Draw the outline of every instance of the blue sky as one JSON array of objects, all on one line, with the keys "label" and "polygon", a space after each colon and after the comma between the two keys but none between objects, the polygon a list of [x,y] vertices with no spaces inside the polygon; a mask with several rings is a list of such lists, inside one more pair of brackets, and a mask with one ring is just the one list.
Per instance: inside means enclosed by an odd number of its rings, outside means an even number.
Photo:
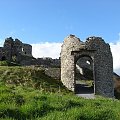
[{"label": "blue sky", "polygon": [[65,37],[70,34],[74,34],[79,37],[83,40],[87,38],[86,37],[94,35],[97,36],[102,36],[105,40],[107,42],[112,42],[117,40],[118,39],[118,35],[120,31],[120,12],[119,14],[120,8],[120,0],[0,0],[0,37],[1,39],[5,39],[7,37],[11,36],[14,38],[18,38],[25,42],[29,43],[48,42],[62,42],[64,38]]},{"label": "blue sky", "polygon": [[38,57],[47,57],[58,58],[60,54],[61,47],[62,41],[63,43],[64,38],[70,34],[74,34],[82,40],[84,41],[87,37],[92,36],[99,36],[103,38],[107,43],[111,43],[110,44],[113,56],[114,70],[116,72],[120,74],[120,57],[119,53],[120,49],[120,0],[0,0],[0,44],[3,44],[5,38],[10,37],[17,38],[21,40],[22,42],[31,44],[33,47],[33,56],[37,58]]}]

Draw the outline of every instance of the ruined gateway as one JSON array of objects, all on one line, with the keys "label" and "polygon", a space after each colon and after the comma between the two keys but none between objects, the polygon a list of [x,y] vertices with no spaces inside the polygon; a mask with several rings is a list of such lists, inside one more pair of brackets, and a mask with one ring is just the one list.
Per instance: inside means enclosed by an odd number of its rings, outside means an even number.
[{"label": "ruined gateway", "polygon": [[[76,80],[76,62],[77,64],[78,60],[82,60],[82,62],[87,62],[92,66],[93,70],[94,89],[94,94],[112,98],[114,97],[114,93],[113,74],[113,60],[109,44],[105,43],[103,39],[100,37],[91,37],[87,38],[85,42],[83,42],[78,38],[73,35],[71,35],[66,38],[65,39],[61,49],[61,80],[66,87],[70,90],[75,91],[75,87],[76,83],[75,78]],[[82,57],[83,59],[83,60],[81,59]]]}]

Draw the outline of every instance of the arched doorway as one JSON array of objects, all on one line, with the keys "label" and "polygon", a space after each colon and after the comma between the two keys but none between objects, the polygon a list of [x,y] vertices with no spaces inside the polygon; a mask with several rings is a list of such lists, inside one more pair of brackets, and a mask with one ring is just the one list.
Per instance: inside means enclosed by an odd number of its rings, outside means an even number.
[{"label": "arched doorway", "polygon": [[93,94],[94,92],[94,81],[93,72],[94,74],[93,67],[93,61],[91,57],[86,55],[82,55],[84,56],[80,56],[76,61],[75,66],[75,93],[78,94]]}]

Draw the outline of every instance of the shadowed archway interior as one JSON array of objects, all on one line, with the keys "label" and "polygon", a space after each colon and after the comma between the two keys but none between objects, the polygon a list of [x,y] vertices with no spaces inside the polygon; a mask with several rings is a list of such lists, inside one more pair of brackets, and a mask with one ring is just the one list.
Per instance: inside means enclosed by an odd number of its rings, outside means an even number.
[{"label": "shadowed archway interior", "polygon": [[93,94],[94,92],[94,88],[95,90],[94,85],[93,70],[93,62],[92,58],[91,58],[88,56],[87,56],[83,55],[85,56],[80,56],[78,60],[76,61],[75,68],[75,93],[78,94]]}]

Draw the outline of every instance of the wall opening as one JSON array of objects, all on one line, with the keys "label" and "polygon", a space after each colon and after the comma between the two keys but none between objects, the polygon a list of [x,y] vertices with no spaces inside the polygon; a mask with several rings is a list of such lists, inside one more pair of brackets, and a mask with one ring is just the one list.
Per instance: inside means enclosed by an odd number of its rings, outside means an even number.
[{"label": "wall opening", "polygon": [[94,92],[94,80],[95,82],[93,75],[94,77],[93,73],[94,75],[93,64],[93,59],[92,61],[91,57],[87,56],[82,56],[76,61],[75,68],[75,93],[78,94],[93,94]]},{"label": "wall opening", "polygon": [[4,61],[6,60],[6,57],[4,56],[2,56],[1,60]]},{"label": "wall opening", "polygon": [[17,54],[16,54],[12,56],[12,61],[15,62],[17,61]]}]

